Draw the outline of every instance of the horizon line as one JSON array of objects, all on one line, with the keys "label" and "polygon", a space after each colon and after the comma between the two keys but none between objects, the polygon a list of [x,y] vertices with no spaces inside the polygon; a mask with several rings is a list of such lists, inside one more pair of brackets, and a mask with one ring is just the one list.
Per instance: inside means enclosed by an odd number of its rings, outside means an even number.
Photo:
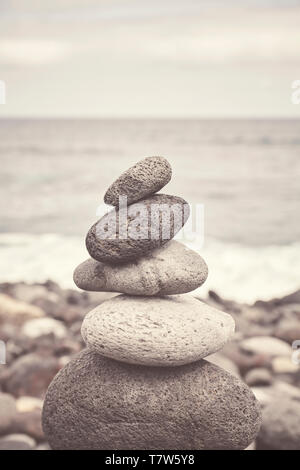
[{"label": "horizon line", "polygon": [[0,115],[0,120],[104,120],[109,120],[113,121],[122,120],[134,121],[138,120],[145,121],[154,120],[158,121],[175,120],[173,121],[190,120],[223,120],[230,120],[234,121],[239,120],[258,120],[256,121],[271,120],[277,121],[282,120],[300,120],[300,114],[299,117],[293,115],[291,116],[216,116],[167,116],[100,116],[88,115],[78,116],[64,115],[60,116],[50,115],[31,116],[21,115],[9,116],[11,115],[3,116]]}]

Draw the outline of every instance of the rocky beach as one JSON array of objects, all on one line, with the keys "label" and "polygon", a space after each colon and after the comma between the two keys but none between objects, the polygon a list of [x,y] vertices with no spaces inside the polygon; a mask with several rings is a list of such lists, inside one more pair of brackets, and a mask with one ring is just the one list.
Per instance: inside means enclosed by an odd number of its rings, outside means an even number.
[{"label": "rocky beach", "polygon": [[[41,450],[50,448],[41,427],[41,412],[46,391],[55,374],[75,357],[85,346],[80,333],[82,322],[87,312],[116,295],[112,293],[92,292],[83,292],[73,289],[62,289],[56,283],[49,281],[41,284],[5,283],[0,284],[0,329],[1,339],[6,343],[6,364],[0,364],[0,449],[34,449]],[[243,380],[254,392],[262,408],[262,426],[255,442],[251,445],[249,449],[300,449],[300,367],[292,359],[296,351],[291,348],[292,343],[300,338],[300,290],[285,297],[271,300],[267,302],[259,300],[252,305],[243,304],[222,298],[215,292],[211,291],[206,299],[198,299],[213,307],[229,313],[234,319],[236,324],[236,331],[233,338],[221,351],[210,356],[208,360]]]}]

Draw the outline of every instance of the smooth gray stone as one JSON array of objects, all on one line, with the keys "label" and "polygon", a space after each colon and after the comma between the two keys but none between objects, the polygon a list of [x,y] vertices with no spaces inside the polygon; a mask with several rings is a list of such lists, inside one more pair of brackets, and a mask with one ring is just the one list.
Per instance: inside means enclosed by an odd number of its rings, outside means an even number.
[{"label": "smooth gray stone", "polygon": [[154,250],[136,261],[120,265],[115,265],[99,262],[93,259],[89,259],[82,263],[75,269],[74,276],[74,282],[79,288],[89,291],[100,291],[119,292],[134,295],[150,295],[148,296],[179,294],[189,292],[197,288],[203,284],[207,278],[208,274],[208,269],[206,263],[199,254],[176,241],[172,240],[160,248]]},{"label": "smooth gray stone", "polygon": [[172,174],[172,170],[168,161],[164,157],[156,156],[151,157],[147,157],[143,159],[123,173],[109,188],[105,194],[104,198],[104,202],[111,205],[116,206],[119,204],[119,196],[127,196],[127,203],[130,204],[157,192],[162,188],[170,181]]},{"label": "smooth gray stone", "polygon": [[[128,206],[127,211],[127,215],[118,209],[114,209],[104,216],[90,228],[86,238],[86,247],[91,257],[99,261],[111,263],[122,263],[134,260],[163,245],[173,238],[186,222],[189,216],[189,207],[186,201],[180,197],[162,194],[158,194]],[[173,211],[178,212],[174,218]]]},{"label": "smooth gray stone", "polygon": [[184,366],[165,368],[135,366],[104,358],[89,350],[84,350],[63,369],[59,373],[54,379],[47,392],[43,412],[43,427],[47,439],[53,449],[103,449],[107,450],[173,449],[244,449],[254,440],[259,430],[261,420],[260,407],[251,390],[241,381],[214,365],[204,360]]},{"label": "smooth gray stone", "polygon": [[115,297],[103,303],[87,314],[83,322],[81,332],[87,346],[102,355],[127,363],[157,366],[176,366],[197,361],[221,349],[233,335],[235,326],[233,318],[228,314],[215,309],[187,294],[174,296],[156,297],[129,296],[124,294]]}]

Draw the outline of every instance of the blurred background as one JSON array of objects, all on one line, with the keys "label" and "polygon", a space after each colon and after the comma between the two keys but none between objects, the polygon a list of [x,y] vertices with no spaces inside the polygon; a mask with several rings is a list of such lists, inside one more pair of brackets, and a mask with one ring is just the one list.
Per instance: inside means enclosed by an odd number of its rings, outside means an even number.
[{"label": "blurred background", "polygon": [[[207,261],[210,271],[208,281],[194,294],[236,315],[238,335],[236,342],[222,355],[251,386],[264,385],[258,392],[263,403],[272,403],[271,396],[299,396],[299,366],[291,362],[291,342],[300,338],[300,158],[300,106],[292,102],[292,83],[300,77],[300,0],[151,0],[43,0],[2,0],[0,7],[0,79],[6,83],[6,104],[0,106],[0,283],[0,339],[7,343],[7,366],[0,366],[2,389],[17,401],[19,424],[1,429],[0,410],[0,434],[12,429],[36,441],[22,442],[24,446],[44,445],[37,410],[35,419],[19,415],[40,408],[46,387],[56,371],[82,346],[79,332],[83,314],[107,294],[80,293],[71,280],[74,268],[88,256],[83,242],[90,225],[96,221],[96,211],[107,187],[119,174],[144,156],[164,155],[173,166],[173,179],[164,191],[184,197],[192,204],[205,204],[205,237],[203,246],[200,239],[191,244]],[[291,438],[276,444],[264,435],[259,445],[300,447],[300,425],[296,442]],[[261,342],[266,335],[274,340],[267,353]],[[257,340],[252,349],[242,344],[249,336]],[[57,323],[31,323],[27,322],[49,318]],[[24,385],[24,366],[31,380]],[[281,425],[288,427],[286,418]]]}]

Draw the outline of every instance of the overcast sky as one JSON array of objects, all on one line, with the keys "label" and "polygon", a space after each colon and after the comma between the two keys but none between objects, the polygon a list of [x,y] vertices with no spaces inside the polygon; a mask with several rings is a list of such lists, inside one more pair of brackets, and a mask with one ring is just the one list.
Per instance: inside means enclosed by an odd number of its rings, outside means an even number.
[{"label": "overcast sky", "polygon": [[300,77],[300,0],[133,0],[0,0],[0,79],[6,82],[8,104],[0,106],[0,116],[153,117],[300,117],[300,105],[291,104],[291,83]]}]

